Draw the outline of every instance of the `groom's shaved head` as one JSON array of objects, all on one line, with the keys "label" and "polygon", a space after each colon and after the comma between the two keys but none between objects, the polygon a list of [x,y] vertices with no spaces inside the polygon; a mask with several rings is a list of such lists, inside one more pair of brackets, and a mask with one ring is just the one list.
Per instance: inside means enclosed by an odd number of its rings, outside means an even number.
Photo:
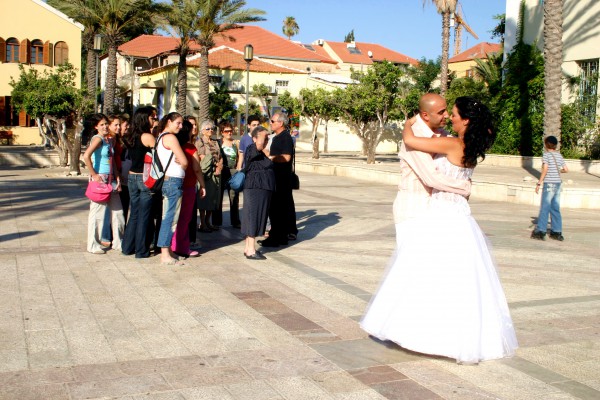
[{"label": "groom's shaved head", "polygon": [[424,122],[432,129],[436,129],[444,126],[449,116],[447,110],[447,104],[445,99],[441,95],[433,93],[427,93],[420,98],[419,104],[420,114]]}]

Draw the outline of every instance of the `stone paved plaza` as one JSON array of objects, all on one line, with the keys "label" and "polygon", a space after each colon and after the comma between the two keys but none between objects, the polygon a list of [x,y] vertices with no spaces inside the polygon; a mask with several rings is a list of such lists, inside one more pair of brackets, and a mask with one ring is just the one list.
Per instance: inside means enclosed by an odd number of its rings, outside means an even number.
[{"label": "stone paved plaza", "polygon": [[179,400],[186,399],[250,400],[317,399],[515,399],[532,400],[600,399],[600,212],[588,209],[563,209],[565,242],[529,240],[538,207],[471,199],[473,213],[492,243],[520,343],[516,357],[465,367],[447,359],[407,352],[391,344],[372,341],[359,327],[357,323],[377,285],[395,245],[391,208],[396,188],[392,185],[301,172],[302,187],[295,195],[300,234],[297,243],[266,253],[268,261],[245,260],[240,232],[229,227],[201,236],[202,256],[177,267],[160,266],[158,256],[140,261],[111,251],[101,256],[85,252],[88,203],[84,196],[86,177],[66,177],[64,168],[26,169],[3,167],[0,176],[0,400],[61,399]]}]

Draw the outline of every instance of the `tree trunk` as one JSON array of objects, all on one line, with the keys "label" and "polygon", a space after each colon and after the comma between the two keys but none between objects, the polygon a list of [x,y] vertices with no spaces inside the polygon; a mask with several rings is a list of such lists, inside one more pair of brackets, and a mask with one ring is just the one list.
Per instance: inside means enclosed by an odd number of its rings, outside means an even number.
[{"label": "tree trunk", "polygon": [[324,153],[328,153],[328,120],[326,120],[325,123],[324,144]]},{"label": "tree trunk", "polygon": [[562,82],[562,55],[563,43],[562,39],[563,31],[563,0],[545,0],[543,5],[544,9],[544,77],[544,137],[551,135],[557,137],[560,144],[561,128],[561,104]]},{"label": "tree trunk", "polygon": [[68,164],[69,156],[69,152],[71,149],[71,145],[68,139],[66,132],[66,124],[64,119],[60,119],[53,117],[47,114],[44,118],[44,126],[50,131],[56,131],[57,135],[56,141],[54,140],[53,135],[45,135],[50,137],[52,141],[56,142],[56,149],[58,153],[59,159],[59,165],[62,167],[66,167]]},{"label": "tree trunk", "polygon": [[116,55],[117,51],[117,45],[115,41],[111,40],[108,47],[108,58],[106,76],[104,99],[104,105],[103,109],[104,113],[109,114],[115,113],[117,111],[115,105],[116,84],[117,72],[117,59]]},{"label": "tree trunk", "polygon": [[366,143],[367,153],[367,164],[374,164],[376,159],[376,149],[377,145],[376,141],[368,139],[367,139]]},{"label": "tree trunk", "polygon": [[208,56],[208,47],[203,46],[200,51],[201,55],[200,59],[199,72],[199,100],[198,123],[201,124],[205,120],[209,119],[209,79]]},{"label": "tree trunk", "polygon": [[448,66],[449,54],[450,32],[450,21],[451,11],[449,10],[442,13],[442,57],[441,61],[440,82],[440,93],[443,97],[445,95],[448,85]]},{"label": "tree trunk", "polygon": [[[86,98],[88,102],[93,103],[97,95],[96,67],[96,54],[93,48],[94,32],[90,32],[83,35],[84,46],[87,52],[86,59],[86,69],[85,73],[86,75],[87,91]],[[94,112],[98,112],[95,109]]]},{"label": "tree trunk", "polygon": [[182,50],[180,51],[178,67],[177,86],[178,91],[177,94],[177,112],[184,116],[187,115],[187,68],[186,64],[187,50]]},{"label": "tree trunk", "polygon": [[70,154],[70,169],[69,174],[73,176],[81,174],[80,166],[81,144],[83,128],[83,121],[81,117],[77,116],[77,122],[75,130],[74,139]]},{"label": "tree trunk", "polygon": [[318,125],[321,118],[315,117],[312,120],[312,158],[315,159],[319,159],[320,156],[319,151]]}]

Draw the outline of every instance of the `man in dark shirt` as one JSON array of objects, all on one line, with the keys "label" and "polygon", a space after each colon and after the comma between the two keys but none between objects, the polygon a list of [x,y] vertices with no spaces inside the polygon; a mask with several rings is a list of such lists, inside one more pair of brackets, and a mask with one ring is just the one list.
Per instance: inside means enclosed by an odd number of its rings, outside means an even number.
[{"label": "man in dark shirt", "polygon": [[288,241],[288,235],[292,233],[296,235],[296,223],[295,208],[292,190],[292,166],[294,154],[294,145],[293,140],[287,127],[288,122],[288,118],[286,114],[279,112],[273,115],[270,121],[272,130],[274,135],[270,146],[269,157],[274,162],[274,168],[276,187],[271,200],[269,215],[271,226],[268,239],[257,242],[264,247],[277,247],[280,245],[287,245]]}]

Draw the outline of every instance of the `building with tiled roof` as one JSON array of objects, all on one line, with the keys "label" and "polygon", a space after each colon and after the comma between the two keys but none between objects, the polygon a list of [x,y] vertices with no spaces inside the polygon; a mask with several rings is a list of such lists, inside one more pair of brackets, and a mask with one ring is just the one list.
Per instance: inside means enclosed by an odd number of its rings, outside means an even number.
[{"label": "building with tiled roof", "polygon": [[[246,85],[246,71],[247,65],[242,51],[222,45],[210,50],[208,58],[210,84],[214,87],[225,84],[230,95],[238,105],[243,104],[245,99]],[[159,104],[160,115],[174,110],[176,106],[176,90],[178,67],[176,61],[161,66],[137,72],[138,87],[134,89],[139,97],[139,104]],[[296,96],[301,88],[306,87],[309,74],[305,71],[277,64],[271,61],[255,56],[249,66],[250,90],[254,84],[263,84],[270,88],[273,94],[287,90]],[[199,69],[201,57],[199,53],[189,57],[187,62],[188,74],[187,84],[188,90],[188,112],[198,108]],[[262,111],[267,115],[267,110]],[[258,99],[252,99],[259,103]]]},{"label": "building with tiled roof", "polygon": [[6,1],[2,0],[0,7],[0,131],[12,131],[12,143],[26,145],[43,142],[33,119],[23,111],[12,106],[12,95],[11,77],[18,81],[20,74],[19,66],[24,66],[39,73],[54,72],[61,65],[68,62],[74,66],[76,75],[74,81],[75,86],[80,88],[81,78],[81,51],[83,26],[63,13],[40,0],[32,0]]},{"label": "building with tiled roof", "polygon": [[375,62],[381,62],[385,60],[398,65],[410,65],[417,66],[418,60],[405,55],[377,44],[361,42],[333,42],[320,39],[310,44],[315,51],[320,48],[333,59],[336,61],[340,72],[345,74],[350,75],[352,69],[356,71],[363,71]]},{"label": "building with tiled roof", "polygon": [[448,64],[449,71],[455,73],[456,77],[460,78],[462,77],[473,76],[473,71],[476,66],[476,59],[486,60],[490,55],[502,52],[502,45],[495,43],[481,42],[449,59]]}]

